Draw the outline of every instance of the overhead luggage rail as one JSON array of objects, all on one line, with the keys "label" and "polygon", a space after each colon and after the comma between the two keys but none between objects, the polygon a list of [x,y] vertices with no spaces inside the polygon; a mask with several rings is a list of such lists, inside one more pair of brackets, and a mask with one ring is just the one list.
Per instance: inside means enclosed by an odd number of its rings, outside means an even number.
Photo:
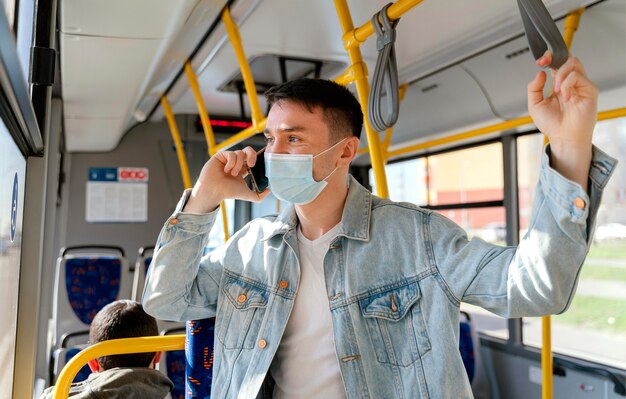
[{"label": "overhead luggage rail", "polygon": [[118,339],[100,342],[89,347],[81,351],[68,362],[59,375],[56,386],[54,390],[53,399],[67,399],[71,383],[74,378],[81,368],[91,360],[104,356],[137,353],[183,350],[185,345],[185,335],[169,335],[171,336],[146,337]]}]

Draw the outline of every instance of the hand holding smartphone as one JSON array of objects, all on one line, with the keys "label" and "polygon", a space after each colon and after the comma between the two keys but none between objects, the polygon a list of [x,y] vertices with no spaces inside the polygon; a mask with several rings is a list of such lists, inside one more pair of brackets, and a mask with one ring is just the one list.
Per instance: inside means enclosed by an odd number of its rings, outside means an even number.
[{"label": "hand holding smartphone", "polygon": [[264,157],[265,147],[257,152],[257,157],[255,165],[251,168],[247,166],[246,167],[248,171],[248,180],[247,182],[250,189],[258,193],[261,193],[265,191],[269,185],[269,181],[265,173],[265,164]]}]

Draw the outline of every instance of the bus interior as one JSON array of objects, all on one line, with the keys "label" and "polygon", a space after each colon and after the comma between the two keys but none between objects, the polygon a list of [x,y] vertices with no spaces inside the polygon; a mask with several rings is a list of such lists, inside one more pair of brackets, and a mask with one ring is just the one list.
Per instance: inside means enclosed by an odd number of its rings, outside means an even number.
[{"label": "bus interior", "polygon": [[[86,332],[95,312],[116,298],[140,299],[145,275],[159,231],[173,211],[184,189],[189,188],[210,156],[223,149],[262,148],[264,119],[268,111],[263,92],[276,84],[302,77],[333,79],[351,88],[365,109],[381,46],[371,22],[382,9],[393,22],[399,110],[396,125],[376,131],[368,127],[362,132],[360,151],[350,172],[375,194],[438,211],[464,228],[470,236],[502,245],[516,245],[528,227],[544,139],[527,114],[527,86],[538,71],[519,10],[524,1],[398,0],[385,10],[386,1],[362,0],[132,0],[3,0],[0,15],[0,286],[1,351],[0,397],[36,398],[57,380],[66,362],[88,345]],[[570,310],[552,318],[504,319],[471,305],[461,304],[470,332],[472,390],[476,398],[622,398],[626,396],[626,167],[621,163],[605,189],[595,234]],[[600,92],[594,143],[617,159],[626,154],[626,4],[625,0],[541,0],[572,55],[578,57]],[[278,212],[282,204],[270,195],[261,204],[229,200],[222,204],[223,216],[212,230],[207,253],[253,218]],[[159,367],[177,383],[172,397],[185,397],[184,351],[167,352]],[[181,350],[185,324],[159,320],[159,327]],[[386,108],[390,97],[388,87],[368,105]]]}]

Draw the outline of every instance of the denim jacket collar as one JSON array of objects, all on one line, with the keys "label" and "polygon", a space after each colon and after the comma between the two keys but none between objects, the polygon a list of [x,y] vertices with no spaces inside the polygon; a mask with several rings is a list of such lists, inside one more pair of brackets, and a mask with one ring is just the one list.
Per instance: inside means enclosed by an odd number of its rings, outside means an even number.
[{"label": "denim jacket collar", "polygon": [[[348,193],[344,207],[340,227],[337,235],[346,237],[352,239],[364,241],[369,241],[369,232],[371,212],[372,194],[367,189],[357,182],[355,178],[350,175]],[[289,204],[277,217],[274,223],[275,228],[264,237],[261,241],[266,241],[277,235],[286,233],[296,228],[298,221],[294,204]]]}]

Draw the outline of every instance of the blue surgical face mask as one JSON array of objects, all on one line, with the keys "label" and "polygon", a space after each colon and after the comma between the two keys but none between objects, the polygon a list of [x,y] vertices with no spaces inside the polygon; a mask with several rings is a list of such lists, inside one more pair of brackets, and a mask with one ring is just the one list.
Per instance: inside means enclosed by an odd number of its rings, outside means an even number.
[{"label": "blue surgical face mask", "polygon": [[290,202],[299,205],[305,205],[315,200],[327,185],[327,179],[335,172],[336,168],[325,178],[320,181],[316,181],[313,177],[313,159],[329,151],[344,141],[344,139],[329,148],[314,156],[311,154],[289,154],[267,153],[264,154],[265,161],[266,175],[269,181],[269,187],[274,196],[280,200]]}]

